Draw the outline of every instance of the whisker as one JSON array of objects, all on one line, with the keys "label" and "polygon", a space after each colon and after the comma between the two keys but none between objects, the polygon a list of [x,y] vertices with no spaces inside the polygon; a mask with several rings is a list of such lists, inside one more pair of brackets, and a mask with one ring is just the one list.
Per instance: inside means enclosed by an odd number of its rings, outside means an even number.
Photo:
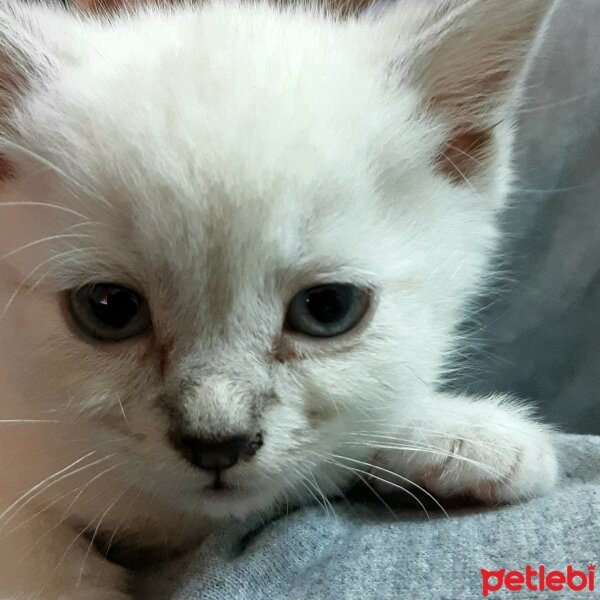
[{"label": "whisker", "polygon": [[331,487],[335,492],[336,498],[340,498],[353,513],[356,514],[356,510],[350,502],[340,487],[329,477],[321,473],[318,477],[325,478]]},{"label": "whisker", "polygon": [[44,260],[33,269],[25,279],[23,279],[9,299],[3,310],[0,314],[0,321],[4,318],[10,307],[23,288],[34,274],[47,264],[51,262],[80,251],[79,249],[62,252],[52,256]]},{"label": "whisker", "polygon": [[596,88],[586,92],[553,102],[530,107],[523,108],[516,110],[516,116],[525,115],[560,107],[592,97],[596,96],[599,92],[600,88]]},{"label": "whisker", "polygon": [[21,201],[1,202],[0,200],[0,207],[12,207],[29,206],[46,207],[56,209],[81,218],[88,222],[88,217],[85,215],[73,209],[59,205],[51,203],[35,201]]},{"label": "whisker", "polygon": [[[51,256],[50,258],[58,262],[58,259],[62,259],[66,256],[76,255],[84,251],[84,248],[73,248],[71,250]],[[41,285],[45,278],[52,272],[52,268],[50,268],[37,279],[29,288],[28,293],[30,294]],[[90,247],[86,247],[85,250],[90,252],[97,249]]]},{"label": "whisker", "polygon": [[465,151],[449,143],[445,146],[463,155],[477,164],[483,167],[483,163],[472,155]]},{"label": "whisker", "polygon": [[132,500],[127,509],[124,513],[122,518],[116,526],[115,526],[107,544],[104,554],[105,558],[108,558],[113,543],[118,531],[122,526],[126,520],[131,510],[135,504],[142,492],[141,487],[133,497]]},{"label": "whisker", "polygon": [[[449,516],[443,507],[439,502],[430,492],[413,481],[395,472],[375,464],[370,463],[349,457],[335,454],[330,454],[334,459],[343,460],[347,460],[354,463],[360,464],[369,468],[373,468],[397,478],[413,486],[433,501],[439,509],[443,512],[446,517]],[[367,475],[376,476],[372,473],[366,472]],[[415,499],[425,508],[415,495]],[[393,483],[388,481],[385,483]],[[408,490],[405,491],[410,494]]]},{"label": "whisker", "polygon": [[127,418],[121,399],[120,395],[117,393],[116,395],[120,409],[126,424],[128,428],[130,428],[130,424]]},{"label": "whisker", "polygon": [[[124,465],[127,461],[125,460],[101,472],[85,484],[68,491],[57,498],[50,503],[45,505],[44,508],[6,532],[2,535],[8,536],[16,530],[30,522],[49,508],[53,506],[71,494],[78,493],[65,510],[62,517],[48,533],[50,533],[65,522],[71,515],[71,511],[85,490],[96,481],[108,473]],[[98,495],[102,494],[105,491],[101,489]],[[28,553],[20,559],[22,561]],[[34,549],[32,547],[30,551]]]},{"label": "whisker", "polygon": [[[87,527],[82,527],[80,531],[75,536],[68,546],[60,559],[56,565],[48,575],[46,584],[43,585],[36,596],[36,598],[41,598],[43,593],[50,582],[53,575],[60,567],[69,553],[71,549],[77,542],[87,532]],[[102,508],[91,520],[88,526],[98,518],[103,513]],[[113,504],[109,505],[109,510],[113,506],[120,497],[118,497]],[[121,495],[124,495],[129,488],[126,488]],[[86,552],[85,558],[86,560],[88,555]],[[76,587],[79,585],[79,578]],[[107,511],[105,511],[103,517],[105,516]]]},{"label": "whisker", "polygon": [[32,151],[10,140],[4,139],[0,141],[0,147],[3,147],[10,151],[16,151],[31,159],[55,173],[78,189],[102,203],[109,209],[114,210],[114,206],[110,202],[69,175],[62,169],[47,159]]},{"label": "whisker", "polygon": [[441,456],[445,458],[452,459],[468,463],[495,477],[500,479],[503,477],[502,474],[491,468],[491,467],[473,459],[461,455],[439,450],[435,450],[427,448],[409,447],[401,445],[387,444],[378,444],[365,442],[363,443],[356,443],[348,442],[346,445],[357,447],[371,447],[380,450],[395,450],[402,451],[421,452]]},{"label": "whisker", "polygon": [[49,236],[30,242],[15,249],[1,256],[0,257],[0,261],[4,260],[20,252],[36,246],[37,245],[51,241],[59,240],[63,239],[80,238],[93,238],[93,236],[88,234],[66,233],[68,234],[61,234],[57,235]]},{"label": "whisker", "polygon": [[[373,441],[381,440],[401,443],[403,442],[409,444],[411,447],[415,445],[426,448],[440,450],[442,449],[427,441],[413,438],[405,438],[398,436],[388,435],[384,433],[374,432],[348,432],[348,435],[370,439]],[[490,446],[486,441],[470,439],[459,435],[437,433],[432,431],[421,430],[430,433],[443,440],[447,439],[461,442],[465,442],[471,445],[486,448]],[[500,448],[506,450],[514,449],[514,446],[510,446],[502,444],[495,444],[495,448]]]},{"label": "whisker", "polygon": [[[439,431],[423,427],[419,425],[394,425],[393,430],[406,429],[416,431],[421,431],[441,436],[453,435],[445,431]],[[505,429],[508,433],[517,432],[524,433],[524,427],[511,425],[497,421],[494,421],[494,427]],[[383,419],[373,419],[371,420],[357,421],[357,423],[368,425],[369,424],[378,424],[387,426],[388,428],[382,431],[387,434],[392,433],[389,420]],[[439,406],[435,408],[437,412],[445,412],[455,417],[456,411]],[[472,421],[464,420],[454,422],[455,425],[459,425],[472,426]],[[552,425],[543,425],[547,430],[552,431]],[[525,407],[525,414],[529,411],[530,407]],[[465,441],[473,441],[466,438]]]},{"label": "whisker", "polygon": [[530,188],[510,187],[510,193],[529,193],[527,194],[536,193],[542,194],[561,193],[582,190],[600,186],[600,181],[594,181],[586,183],[566,187],[548,188]]},{"label": "whisker", "polygon": [[51,420],[29,419],[4,419],[0,421],[0,425],[5,425],[28,424],[39,424],[62,423],[58,420]]},{"label": "whisker", "polygon": [[322,502],[316,495],[309,485],[310,481],[299,471],[297,471],[299,478],[299,482],[308,492],[315,501],[324,511],[327,516],[329,514],[327,505]]},{"label": "whisker", "polygon": [[[356,474],[359,479],[383,505],[390,513],[394,518],[394,519],[399,520],[399,518],[396,513],[377,491],[368,481],[363,475],[357,472]],[[429,514],[425,511],[427,518],[430,519]]]},{"label": "whisker", "polygon": [[[115,456],[116,453],[111,454],[75,470],[65,473],[56,479],[52,479],[68,469],[96,452],[93,451],[55,474],[39,483],[24,494],[7,509],[0,514],[0,521],[5,518],[9,511],[18,506],[17,510],[0,526],[0,533],[9,524],[20,511],[42,493],[66,478],[81,472]],[[33,495],[28,497],[26,496],[35,491]],[[26,498],[26,501],[19,505],[19,503]],[[46,484],[44,488],[41,484]],[[51,480],[49,484],[47,480]]]},{"label": "whisker", "polygon": [[[425,513],[428,519],[430,519],[429,513],[420,499],[414,494],[399,484],[388,480],[373,473],[356,467],[345,465],[335,461],[330,461],[324,458],[324,460],[335,466],[349,471],[357,475],[359,473],[380,481],[393,487],[408,495],[418,503]],[[441,510],[448,516],[444,509]]]},{"label": "whisker", "polygon": [[92,451],[80,458],[70,464],[37,484],[20,497],[12,504],[0,514],[0,521],[23,499],[29,494],[35,491],[48,481],[52,480],[55,477],[59,476],[65,472],[72,467],[78,464],[87,458],[92,456],[96,451]]},{"label": "whisker", "polygon": [[86,563],[102,523],[110,511],[125,494],[129,491],[130,487],[127,488],[121,492],[101,515],[95,528],[83,559],[79,574],[75,585],[75,589],[78,589],[81,583]]},{"label": "whisker", "polygon": [[331,502],[323,492],[317,482],[313,473],[311,471],[310,476],[312,479],[314,488],[319,494],[322,498],[324,503],[329,507],[334,518],[336,519],[338,518],[336,513]]}]

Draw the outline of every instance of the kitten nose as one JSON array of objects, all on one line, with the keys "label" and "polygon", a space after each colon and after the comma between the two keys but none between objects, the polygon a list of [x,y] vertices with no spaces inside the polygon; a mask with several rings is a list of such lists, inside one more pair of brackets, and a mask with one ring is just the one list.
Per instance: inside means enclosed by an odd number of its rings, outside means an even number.
[{"label": "kitten nose", "polygon": [[180,439],[177,444],[180,450],[187,460],[197,467],[203,470],[217,472],[225,470],[237,464],[240,459],[247,459],[255,455],[258,450],[263,444],[262,434],[258,433],[254,437],[244,435],[218,439],[207,439],[192,437],[185,437]]}]

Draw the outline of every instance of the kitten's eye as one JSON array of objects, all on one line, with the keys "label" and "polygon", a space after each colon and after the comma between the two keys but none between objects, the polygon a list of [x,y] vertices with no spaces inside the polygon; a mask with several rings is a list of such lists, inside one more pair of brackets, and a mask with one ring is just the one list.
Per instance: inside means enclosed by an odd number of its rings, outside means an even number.
[{"label": "kitten's eye", "polygon": [[288,308],[285,327],[290,330],[314,337],[332,337],[340,335],[355,327],[362,319],[366,313],[369,305],[369,292],[348,284],[326,284],[302,290],[294,297]]},{"label": "kitten's eye", "polygon": [[98,340],[115,342],[131,338],[148,330],[151,325],[150,311],[146,300],[134,291],[118,285],[107,283],[98,283],[84,286],[70,291],[70,307],[71,313],[77,325],[88,335]]}]

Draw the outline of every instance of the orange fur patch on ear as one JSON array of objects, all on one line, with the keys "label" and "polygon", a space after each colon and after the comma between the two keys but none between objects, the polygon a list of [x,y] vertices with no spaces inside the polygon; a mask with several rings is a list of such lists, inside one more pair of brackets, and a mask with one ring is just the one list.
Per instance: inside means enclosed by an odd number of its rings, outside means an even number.
[{"label": "orange fur patch on ear", "polygon": [[122,6],[131,5],[131,3],[117,0],[72,0],[72,4],[84,12],[89,13],[101,13],[112,12],[119,9]]},{"label": "orange fur patch on ear", "polygon": [[[323,3],[327,9],[344,17],[346,17],[360,14],[373,4],[374,4],[374,0],[325,0]],[[289,2],[284,0],[284,4]]]},{"label": "orange fur patch on ear", "polygon": [[[184,4],[186,0],[68,0],[68,3],[85,13],[94,14],[109,14],[118,11],[122,9],[133,8],[137,6],[162,4],[167,5],[180,3]],[[323,6],[334,13],[338,14],[345,17],[359,14],[365,10],[374,3],[374,0],[322,0]],[[286,6],[292,4],[291,0],[273,0],[274,3]]]},{"label": "orange fur patch on ear", "polygon": [[436,167],[439,172],[451,179],[456,183],[466,183],[469,178],[476,174],[483,164],[487,157],[487,149],[492,139],[492,131],[490,129],[485,131],[462,131],[449,140],[438,156],[436,162]]},{"label": "orange fur patch on ear", "polygon": [[12,163],[4,156],[0,154],[0,182],[6,181],[15,177],[15,169]]},{"label": "orange fur patch on ear", "polygon": [[[108,12],[143,4],[152,5],[156,4],[157,0],[68,0],[70,4],[85,12]],[[329,9],[342,14],[347,15],[360,13],[374,3],[374,0],[323,0],[323,4]],[[159,4],[165,4],[184,3],[186,0],[158,0]],[[287,5],[292,4],[291,0],[275,0],[278,4]]]},{"label": "orange fur patch on ear", "polygon": [[68,0],[71,5],[86,13],[99,14],[108,14],[116,12],[122,9],[133,8],[144,4],[149,5],[163,4],[166,5],[175,3],[178,0],[159,0],[158,2],[149,0]]}]

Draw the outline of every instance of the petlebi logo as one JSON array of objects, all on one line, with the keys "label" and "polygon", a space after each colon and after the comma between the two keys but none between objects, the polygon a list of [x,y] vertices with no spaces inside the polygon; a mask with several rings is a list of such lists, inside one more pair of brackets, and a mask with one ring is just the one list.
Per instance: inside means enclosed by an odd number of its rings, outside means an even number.
[{"label": "petlebi logo", "polygon": [[480,569],[482,580],[482,596],[487,597],[503,589],[513,592],[558,592],[568,591],[577,592],[595,592],[595,564],[589,564],[585,569],[579,570],[570,565],[563,570],[551,570],[544,565],[534,566],[527,564],[523,570],[510,570],[504,569],[492,570]]}]

